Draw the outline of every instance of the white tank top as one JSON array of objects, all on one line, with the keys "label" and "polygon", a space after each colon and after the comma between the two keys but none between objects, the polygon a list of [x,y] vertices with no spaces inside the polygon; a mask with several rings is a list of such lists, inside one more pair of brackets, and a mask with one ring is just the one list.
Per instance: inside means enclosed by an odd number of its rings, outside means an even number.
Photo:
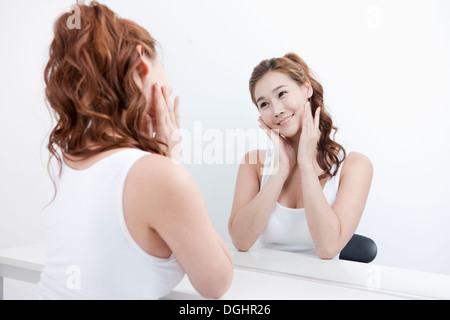
[{"label": "white tank top", "polygon": [[[261,247],[278,250],[316,254],[316,249],[308,227],[306,216],[304,207],[295,209],[286,207],[277,202],[264,231],[258,240],[257,245]],[[341,165],[336,175],[328,180],[325,185],[323,191],[325,198],[331,207],[335,202],[339,186],[340,176],[342,165]],[[269,178],[273,170],[273,166],[275,153],[274,149],[267,149],[260,189],[262,188]],[[336,169],[334,165],[332,172]]]},{"label": "white tank top", "polygon": [[113,154],[99,161],[85,170],[74,170],[63,163],[61,176],[57,179],[57,194],[53,202],[46,208],[47,220],[46,262],[38,287],[38,299],[158,299],[168,294],[183,278],[184,272],[173,254],[167,259],[154,257],[145,252],[132,238],[125,223],[123,208],[123,194],[125,181],[129,171],[138,159],[150,153],[135,149],[127,149]]}]

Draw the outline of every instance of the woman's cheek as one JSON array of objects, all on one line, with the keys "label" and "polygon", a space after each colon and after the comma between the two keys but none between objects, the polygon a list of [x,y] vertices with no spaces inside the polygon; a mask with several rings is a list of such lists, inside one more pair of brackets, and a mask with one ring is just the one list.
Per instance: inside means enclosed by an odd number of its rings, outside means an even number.
[{"label": "woman's cheek", "polygon": [[268,113],[266,110],[266,112],[263,110],[260,115],[261,115],[262,119],[267,126],[271,129],[273,129],[271,122],[271,117]]},{"label": "woman's cheek", "polygon": [[263,120],[267,126],[271,129],[273,129],[273,127],[271,123],[263,118]]}]

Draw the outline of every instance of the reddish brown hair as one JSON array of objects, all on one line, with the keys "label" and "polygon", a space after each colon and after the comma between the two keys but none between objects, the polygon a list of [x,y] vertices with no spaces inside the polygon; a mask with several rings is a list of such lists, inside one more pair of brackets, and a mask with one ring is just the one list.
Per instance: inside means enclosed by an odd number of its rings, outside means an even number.
[{"label": "reddish brown hair", "polygon": [[[314,115],[317,108],[321,108],[319,127],[321,134],[318,144],[318,149],[317,160],[319,165],[325,172],[318,178],[321,179],[335,175],[346,156],[345,149],[338,143],[334,141],[335,135],[338,129],[334,126],[330,115],[325,108],[323,96],[323,88],[305,62],[297,55],[293,53],[289,53],[281,58],[275,58],[268,60],[263,60],[253,71],[249,84],[252,101],[257,106],[255,95],[255,88],[258,81],[266,74],[271,71],[279,72],[288,76],[301,86],[309,80],[313,89],[313,94],[310,100],[312,113]],[[333,164],[337,165],[336,168],[332,173]],[[331,134],[334,129],[333,140]],[[339,156],[342,151],[342,157]]]},{"label": "reddish brown hair", "polygon": [[51,44],[49,61],[45,69],[44,79],[46,85],[45,94],[56,123],[50,134],[48,145],[51,160],[55,156],[61,168],[61,158],[57,151],[59,149],[63,154],[85,158],[104,151],[124,147],[136,148],[155,153],[162,153],[161,143],[149,135],[145,120],[147,102],[141,90],[134,80],[135,75],[141,62],[140,56],[136,49],[136,45],[141,45],[150,59],[156,56],[156,42],[146,30],[132,21],[120,18],[107,7],[94,1],[89,6],[83,5],[76,6],[81,24],[79,29],[70,27],[68,20],[72,16],[72,12],[62,14],[54,23],[54,38]]}]

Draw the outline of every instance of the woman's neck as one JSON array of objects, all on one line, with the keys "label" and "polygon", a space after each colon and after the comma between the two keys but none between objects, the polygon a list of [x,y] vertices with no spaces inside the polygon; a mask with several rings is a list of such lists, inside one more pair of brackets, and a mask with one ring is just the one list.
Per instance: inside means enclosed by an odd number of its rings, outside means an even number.
[{"label": "woman's neck", "polygon": [[[301,136],[301,129],[297,134],[289,138],[290,142],[291,142],[296,154],[298,155],[299,149],[299,144]],[[317,159],[314,159],[313,164],[314,170],[317,174],[318,176],[323,174],[324,172],[325,171],[321,168],[320,167],[317,161]]]},{"label": "woman's neck", "polygon": [[297,155],[298,153],[299,145],[301,134],[301,129],[297,134],[292,137],[289,138],[296,153]]}]

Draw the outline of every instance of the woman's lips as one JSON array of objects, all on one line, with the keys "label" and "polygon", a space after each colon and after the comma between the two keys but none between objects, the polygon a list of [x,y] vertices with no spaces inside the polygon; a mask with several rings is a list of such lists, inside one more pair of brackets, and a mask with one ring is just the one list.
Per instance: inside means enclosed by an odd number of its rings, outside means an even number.
[{"label": "woman's lips", "polygon": [[283,126],[282,127],[287,125],[295,114],[293,114],[289,116],[284,118],[283,120],[278,123],[279,126]]}]

